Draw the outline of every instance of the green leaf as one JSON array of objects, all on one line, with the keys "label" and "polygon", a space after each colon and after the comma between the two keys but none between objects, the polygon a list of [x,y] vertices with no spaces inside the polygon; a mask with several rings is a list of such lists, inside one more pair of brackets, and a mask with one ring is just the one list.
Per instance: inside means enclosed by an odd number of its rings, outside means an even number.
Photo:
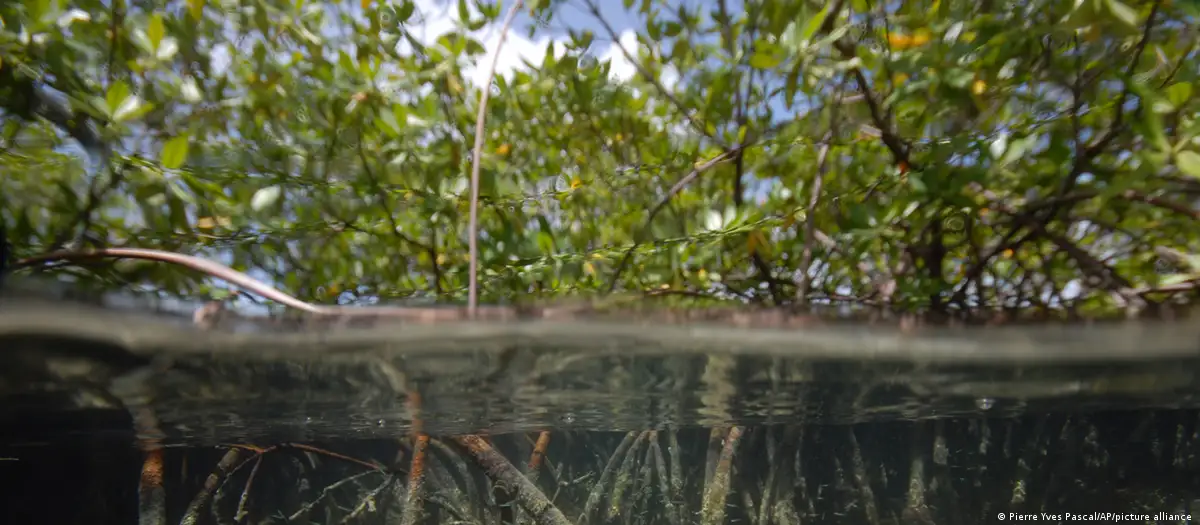
[{"label": "green leaf", "polygon": [[804,25],[799,35],[801,41],[807,42],[811,41],[816,32],[825,22],[830,12],[831,8],[837,2],[826,2],[824,8],[815,15],[809,18]]},{"label": "green leaf", "polygon": [[410,19],[415,10],[415,3],[410,0],[405,0],[397,10],[396,13],[398,23],[405,23]]},{"label": "green leaf", "polygon": [[1063,21],[1062,28],[1072,30],[1079,29],[1095,23],[1100,17],[1099,11],[1103,8],[1098,6],[1101,0],[1084,0],[1076,2],[1074,8],[1068,16]]},{"label": "green leaf", "polygon": [[647,33],[651,40],[657,41],[661,39],[661,31],[662,29],[657,22],[653,21],[649,21],[646,25]]},{"label": "green leaf", "polygon": [[1166,89],[1167,99],[1174,108],[1179,109],[1191,98],[1192,92],[1192,84],[1189,82],[1177,82]]},{"label": "green leaf", "polygon": [[464,0],[458,0],[457,5],[457,9],[458,15],[460,20],[464,22],[470,22],[470,13],[467,2]]},{"label": "green leaf", "polygon": [[163,146],[160,157],[163,167],[167,169],[176,169],[182,166],[186,160],[189,147],[189,138],[186,133],[168,140]]},{"label": "green leaf", "polygon": [[956,89],[965,89],[971,83],[974,78],[974,74],[967,70],[954,68],[948,71],[942,77],[948,85]]},{"label": "green leaf", "polygon": [[1181,151],[1176,156],[1176,165],[1182,172],[1194,178],[1200,179],[1200,153],[1192,151]]},{"label": "green leaf", "polygon": [[1187,273],[1176,273],[1166,275],[1160,278],[1158,282],[1158,286],[1170,286],[1191,281],[1197,278],[1198,276]]},{"label": "green leaf", "polygon": [[157,50],[165,34],[165,27],[161,15],[157,13],[151,15],[147,29],[147,36],[151,44],[153,50]]},{"label": "green leaf", "polygon": [[112,118],[114,122],[123,122],[136,119],[144,115],[153,109],[153,104],[143,102],[139,97],[130,95],[126,97],[113,113]]},{"label": "green leaf", "polygon": [[257,212],[272,206],[280,199],[283,190],[278,186],[269,186],[257,190],[253,196],[251,202],[251,209]]},{"label": "green leaf", "polygon": [[1131,79],[1127,81],[1128,89],[1137,95],[1141,100],[1141,104],[1149,110],[1140,112],[1141,118],[1133,123],[1136,130],[1150,139],[1151,143],[1161,151],[1169,151],[1170,147],[1166,139],[1163,123],[1159,113],[1153,110],[1155,102],[1162,100],[1156,93],[1137,80]]},{"label": "green leaf", "polygon": [[1115,19],[1129,28],[1134,29],[1138,29],[1138,16],[1136,11],[1119,0],[1107,0],[1107,6],[1109,14]]},{"label": "green leaf", "polygon": [[108,115],[112,116],[116,115],[118,109],[122,104],[130,95],[130,88],[123,80],[116,80],[109,88],[105,98]]},{"label": "green leaf", "polygon": [[928,189],[922,177],[917,172],[911,172],[906,175],[909,184],[916,193],[927,193]]},{"label": "green leaf", "polygon": [[750,66],[759,69],[770,69],[778,66],[781,62],[781,58],[770,50],[761,49],[756,51],[749,60]]},{"label": "green leaf", "polygon": [[1035,146],[1038,135],[1031,135],[1015,140],[1011,141],[1000,161],[1000,166],[1005,166],[1014,162],[1023,157],[1031,147]]}]

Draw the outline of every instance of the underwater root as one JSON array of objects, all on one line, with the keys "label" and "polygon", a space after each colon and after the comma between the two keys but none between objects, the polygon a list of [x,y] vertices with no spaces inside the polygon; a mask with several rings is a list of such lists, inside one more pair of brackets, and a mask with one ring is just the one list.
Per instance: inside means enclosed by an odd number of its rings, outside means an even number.
[{"label": "underwater root", "polygon": [[570,525],[564,514],[548,500],[540,489],[481,437],[477,436],[461,436],[453,439],[468,451],[494,482],[504,485],[515,492],[518,503],[539,523],[545,525]]}]

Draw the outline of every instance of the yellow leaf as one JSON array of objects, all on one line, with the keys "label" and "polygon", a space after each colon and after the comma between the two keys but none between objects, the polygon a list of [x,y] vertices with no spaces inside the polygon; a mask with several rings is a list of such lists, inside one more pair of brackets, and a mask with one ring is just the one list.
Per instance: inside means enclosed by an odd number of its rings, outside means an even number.
[{"label": "yellow leaf", "polygon": [[446,264],[447,260],[447,256],[443,253],[439,253],[436,258],[436,260],[439,265],[443,265]]},{"label": "yellow leaf", "polygon": [[978,95],[982,95],[986,90],[987,86],[986,82],[981,79],[976,79],[972,84],[971,90],[973,94]]},{"label": "yellow leaf", "polygon": [[455,76],[451,75],[452,76],[447,76],[447,83],[450,90],[453,94],[457,94],[462,93],[463,89],[461,85]]},{"label": "yellow leaf", "polygon": [[573,177],[570,183],[570,186],[572,190],[576,189],[583,185],[583,183],[579,177]]},{"label": "yellow leaf", "polygon": [[594,265],[590,262],[585,262],[583,265],[584,272],[589,275],[596,276],[596,271]]},{"label": "yellow leaf", "polygon": [[913,46],[920,46],[925,44],[929,42],[932,38],[932,33],[926,28],[921,28],[916,31],[913,36],[912,42]]},{"label": "yellow leaf", "polygon": [[511,150],[511,146],[506,143],[502,144],[496,148],[496,154],[503,156],[507,156]]},{"label": "yellow leaf", "polygon": [[770,249],[768,242],[764,233],[760,230],[754,230],[748,235],[747,242],[747,250],[751,255],[760,254],[769,257]]},{"label": "yellow leaf", "polygon": [[227,217],[209,217],[207,216],[198,218],[196,222],[196,227],[205,230],[213,229],[217,227],[230,227],[232,224],[231,220]]},{"label": "yellow leaf", "polygon": [[909,76],[903,73],[895,73],[892,78],[893,84],[899,86],[903,84],[908,80]]},{"label": "yellow leaf", "polygon": [[888,33],[887,38],[889,47],[894,50],[903,50],[912,47],[912,39],[910,36],[898,33]]},{"label": "yellow leaf", "polygon": [[615,136],[616,143],[617,142],[622,142],[624,139],[624,137],[622,133],[617,133]]},{"label": "yellow leaf", "polygon": [[902,33],[888,33],[887,38],[889,47],[894,50],[903,50],[921,46],[927,43],[931,40],[932,36],[931,32],[926,28],[922,28],[917,30],[914,34],[910,36]]},{"label": "yellow leaf", "polygon": [[707,275],[707,273],[705,269],[702,268],[697,271],[697,276],[701,279],[705,279]]},{"label": "yellow leaf", "polygon": [[199,20],[202,18],[203,8],[205,4],[205,0],[187,0],[188,10],[194,19]]}]

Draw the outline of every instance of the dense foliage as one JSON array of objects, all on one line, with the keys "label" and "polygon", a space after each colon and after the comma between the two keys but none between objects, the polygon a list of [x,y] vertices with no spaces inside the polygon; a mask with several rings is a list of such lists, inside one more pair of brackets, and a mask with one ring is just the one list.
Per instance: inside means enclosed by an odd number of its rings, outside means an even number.
[{"label": "dense foliage", "polygon": [[[761,0],[666,3],[626,0],[623,5],[640,24],[636,40],[620,36],[594,0],[542,1],[528,7],[519,35],[545,34],[586,13],[596,31],[568,25],[559,50],[493,82],[482,167],[479,238],[481,299],[490,302],[619,291],[783,304],[865,301],[924,311],[1015,308],[1093,313],[1194,297],[1200,250],[1200,136],[1196,4],[1183,0],[1033,0],[1026,2]],[[0,6],[0,187],[4,225],[18,259],[62,247],[137,246],[193,253],[228,262],[309,301],[350,302],[405,299],[456,301],[467,295],[468,182],[480,90],[467,71],[490,63],[480,35],[497,31],[507,6],[464,0],[446,5],[398,0],[317,3],[303,0],[21,0]],[[197,298],[219,293],[203,276],[159,263],[124,262],[52,271],[114,286],[139,287]],[[457,27],[424,39],[425,19],[447,9],[457,13]],[[632,79],[614,78],[609,48],[636,66]]]}]

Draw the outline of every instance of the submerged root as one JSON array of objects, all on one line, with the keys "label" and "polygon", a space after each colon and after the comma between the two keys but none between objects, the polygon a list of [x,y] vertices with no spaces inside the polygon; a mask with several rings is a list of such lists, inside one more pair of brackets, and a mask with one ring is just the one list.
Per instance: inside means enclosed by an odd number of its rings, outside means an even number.
[{"label": "submerged root", "polygon": [[513,465],[482,438],[478,436],[465,436],[454,439],[474,457],[479,464],[495,482],[504,485],[516,493],[517,500],[525,510],[529,512],[536,522],[543,525],[571,525],[563,513],[548,500],[541,490],[517,470]]}]

